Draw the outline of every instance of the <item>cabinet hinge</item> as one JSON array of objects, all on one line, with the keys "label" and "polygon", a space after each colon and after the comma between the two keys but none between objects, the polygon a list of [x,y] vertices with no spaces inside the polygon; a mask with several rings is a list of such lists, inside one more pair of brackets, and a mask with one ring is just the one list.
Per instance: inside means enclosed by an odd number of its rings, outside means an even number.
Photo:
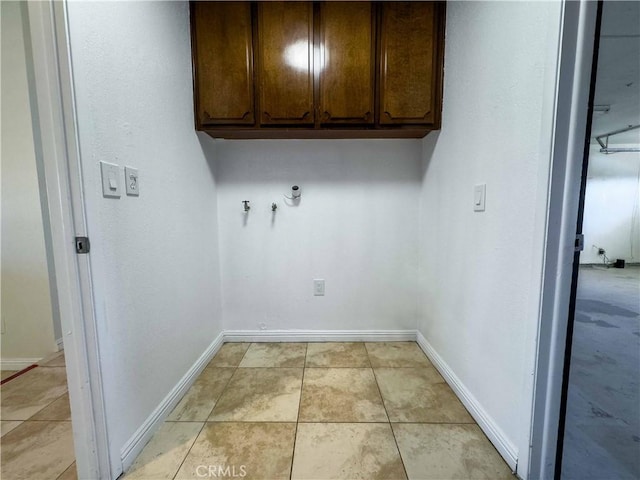
[{"label": "cabinet hinge", "polygon": [[75,243],[76,253],[81,254],[86,254],[90,252],[90,242],[88,237],[80,236],[76,237],[75,238]]}]

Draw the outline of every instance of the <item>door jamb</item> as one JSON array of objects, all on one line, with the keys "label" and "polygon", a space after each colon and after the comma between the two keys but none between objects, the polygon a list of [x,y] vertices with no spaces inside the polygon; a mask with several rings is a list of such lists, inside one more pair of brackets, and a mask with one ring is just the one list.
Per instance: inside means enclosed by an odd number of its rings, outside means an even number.
[{"label": "door jamb", "polygon": [[[561,475],[567,403],[570,375],[570,366],[572,351],[573,333],[575,318],[575,311],[579,273],[581,249],[574,252],[571,292],[569,302],[569,310],[567,320],[567,331],[566,335],[562,384],[561,391],[560,412],[556,453],[555,478],[559,480]],[[593,108],[596,88],[597,72],[603,2],[599,0],[598,4],[592,61],[592,66],[590,78],[588,108],[586,120],[585,139],[582,156],[583,160],[582,165],[578,212],[578,217],[576,223],[576,235],[582,234],[585,196],[590,152],[590,143],[593,115]]]},{"label": "door jamb", "polygon": [[27,65],[36,157],[43,169],[48,207],[47,215],[50,223],[53,258],[63,334],[77,471],[80,479],[112,479],[99,350],[91,278],[90,255],[77,255],[75,248],[75,236],[88,236],[85,212],[71,64],[66,2],[49,0],[41,2],[25,2],[22,7],[26,17],[25,43],[27,50]]},{"label": "door jamb", "polygon": [[542,290],[541,294],[530,442],[530,458],[527,478],[533,479],[549,479],[554,477],[558,440],[558,426],[560,421],[565,349],[572,288],[575,241],[582,173],[586,129],[598,6],[597,1],[564,1],[564,8],[553,133],[553,147],[544,253]]}]

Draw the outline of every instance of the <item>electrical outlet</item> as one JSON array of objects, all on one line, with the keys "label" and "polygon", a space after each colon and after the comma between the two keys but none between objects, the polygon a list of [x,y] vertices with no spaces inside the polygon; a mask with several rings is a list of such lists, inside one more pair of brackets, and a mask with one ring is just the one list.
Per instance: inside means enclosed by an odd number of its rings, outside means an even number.
[{"label": "electrical outlet", "polygon": [[325,280],[323,279],[314,279],[314,296],[324,296],[325,294]]},{"label": "electrical outlet", "polygon": [[125,167],[125,186],[126,194],[130,196],[139,196],[139,174],[137,169],[130,167]]}]

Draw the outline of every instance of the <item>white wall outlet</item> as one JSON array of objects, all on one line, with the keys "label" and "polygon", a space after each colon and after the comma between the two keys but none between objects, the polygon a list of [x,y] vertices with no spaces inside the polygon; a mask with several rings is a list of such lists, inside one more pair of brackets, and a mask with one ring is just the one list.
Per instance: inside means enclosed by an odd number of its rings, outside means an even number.
[{"label": "white wall outlet", "polygon": [[103,196],[107,198],[120,198],[122,189],[120,178],[120,174],[118,165],[112,164],[105,162],[100,162],[101,167],[102,181]]},{"label": "white wall outlet", "polygon": [[314,279],[314,296],[324,296],[325,294],[325,280],[323,279]]},{"label": "white wall outlet", "polygon": [[125,167],[125,182],[126,194],[130,196],[139,196],[139,177],[138,170],[134,168],[130,167]]},{"label": "white wall outlet", "polygon": [[474,211],[485,211],[486,188],[486,184],[479,184],[474,186]]}]

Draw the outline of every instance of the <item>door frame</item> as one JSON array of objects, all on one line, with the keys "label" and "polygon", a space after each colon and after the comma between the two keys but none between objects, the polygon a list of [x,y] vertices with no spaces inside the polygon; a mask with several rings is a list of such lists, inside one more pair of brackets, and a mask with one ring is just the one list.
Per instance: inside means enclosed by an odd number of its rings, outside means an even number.
[{"label": "door frame", "polygon": [[576,1],[564,0],[563,5],[563,18],[560,44],[552,144],[552,159],[547,202],[547,216],[537,346],[527,479],[552,479],[559,473],[558,454],[561,448],[560,429],[564,424],[567,367],[566,363],[567,343],[570,339],[568,328],[572,325],[575,304],[576,268],[580,253],[575,251],[577,227],[581,218],[583,173],[585,165],[585,154],[588,150],[590,124],[592,76],[597,65],[593,62],[597,47],[601,1],[585,0]]},{"label": "door frame", "polygon": [[[74,236],[88,236],[85,212],[71,64],[66,2],[25,2],[29,27],[26,39],[32,62],[29,78],[32,104],[36,156],[44,171],[52,242],[67,368],[77,466],[80,479],[112,479],[112,471],[108,448],[108,438],[91,276],[90,255],[76,255]],[[552,162],[547,210],[546,244],[544,258],[532,416],[528,478],[553,478],[555,471],[561,409],[566,346],[574,268],[574,244],[577,225],[590,85],[598,4],[592,0],[563,1],[563,20],[556,92]]]},{"label": "door frame", "polygon": [[[555,479],[560,480],[561,476],[564,441],[565,426],[569,386],[576,304],[581,252],[584,247],[584,240],[580,248],[576,248],[574,253],[571,290],[569,301],[569,311],[567,317],[567,325],[563,366],[563,374],[561,390],[560,409],[555,465]],[[582,158],[583,158],[578,203],[578,217],[576,223],[576,236],[583,234],[583,228],[585,197],[590,151],[590,141],[591,137],[598,66],[599,51],[603,5],[603,1],[599,0],[597,4],[596,22],[593,43],[592,63],[587,110],[584,147]]]},{"label": "door frame", "polygon": [[46,234],[51,242],[63,336],[77,471],[80,479],[112,479],[99,349],[91,274],[90,254],[76,254],[75,236],[88,236],[83,189],[68,30],[67,2],[48,0],[40,2],[26,2],[22,4],[25,28],[27,67],[36,159],[43,175],[48,208],[44,214],[48,217],[50,228]]}]

